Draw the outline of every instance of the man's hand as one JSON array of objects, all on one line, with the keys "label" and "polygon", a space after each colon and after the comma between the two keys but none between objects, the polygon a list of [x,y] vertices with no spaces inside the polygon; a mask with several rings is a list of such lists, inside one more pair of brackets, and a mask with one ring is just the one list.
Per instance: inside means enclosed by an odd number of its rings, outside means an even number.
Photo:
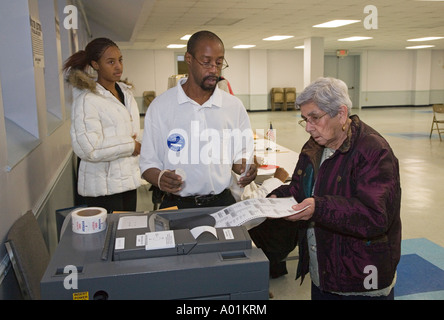
[{"label": "man's hand", "polygon": [[[176,193],[180,191],[183,184],[182,177],[179,175],[174,172],[176,171],[165,170],[158,181],[158,187],[163,191],[171,193]],[[161,172],[159,172],[160,176]]]},{"label": "man's hand", "polygon": [[250,164],[249,169],[246,173],[245,175],[241,175],[245,172],[247,166],[246,161],[246,159],[242,159],[242,163],[240,164],[233,164],[232,169],[233,171],[241,176],[238,182],[239,187],[244,187],[252,182],[256,178],[257,174],[257,166],[254,164]]},{"label": "man's hand", "polygon": [[277,178],[283,182],[285,182],[288,177],[289,177],[289,173],[283,168],[282,167],[278,167],[275,172],[274,175],[275,178]]}]

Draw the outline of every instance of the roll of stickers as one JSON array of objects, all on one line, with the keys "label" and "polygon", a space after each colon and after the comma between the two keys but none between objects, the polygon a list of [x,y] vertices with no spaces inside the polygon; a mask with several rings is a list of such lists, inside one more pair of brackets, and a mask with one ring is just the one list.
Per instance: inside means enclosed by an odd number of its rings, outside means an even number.
[{"label": "roll of stickers", "polygon": [[72,227],[73,233],[84,234],[88,234],[97,233],[102,231],[106,229],[107,210],[103,208],[99,207],[90,207],[86,208],[82,208],[74,210],[71,215]]}]

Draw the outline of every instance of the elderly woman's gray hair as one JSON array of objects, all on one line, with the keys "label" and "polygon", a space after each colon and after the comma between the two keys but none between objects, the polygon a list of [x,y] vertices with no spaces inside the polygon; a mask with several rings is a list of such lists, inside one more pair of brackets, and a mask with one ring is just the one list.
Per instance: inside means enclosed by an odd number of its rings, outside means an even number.
[{"label": "elderly woman's gray hair", "polygon": [[340,106],[344,105],[347,106],[349,116],[351,112],[352,104],[349,95],[347,85],[341,80],[329,77],[325,78],[319,78],[306,87],[296,100],[296,104],[299,106],[312,102],[316,104],[320,109],[328,113],[332,118],[338,114]]}]

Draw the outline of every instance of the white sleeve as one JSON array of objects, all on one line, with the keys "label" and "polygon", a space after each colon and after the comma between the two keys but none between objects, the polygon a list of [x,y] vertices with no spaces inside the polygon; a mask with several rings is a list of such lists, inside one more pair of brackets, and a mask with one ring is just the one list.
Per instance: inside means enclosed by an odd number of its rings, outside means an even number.
[{"label": "white sleeve", "polygon": [[163,166],[161,158],[161,154],[163,154],[162,142],[159,133],[161,132],[160,128],[161,120],[157,112],[155,112],[156,100],[154,100],[151,104],[145,116],[143,134],[139,164],[142,175],[147,169],[154,168],[163,169]]},{"label": "white sleeve", "polygon": [[244,188],[244,191],[241,197],[241,200],[243,200],[255,198],[264,198],[275,189],[282,185],[283,183],[282,181],[277,178],[271,178],[267,179],[259,186],[257,185],[253,182],[248,185]]}]

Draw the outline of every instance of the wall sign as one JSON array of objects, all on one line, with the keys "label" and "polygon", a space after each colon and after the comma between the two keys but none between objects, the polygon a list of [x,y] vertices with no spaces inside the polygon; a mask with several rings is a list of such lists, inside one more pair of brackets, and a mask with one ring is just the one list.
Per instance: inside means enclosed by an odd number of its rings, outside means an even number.
[{"label": "wall sign", "polygon": [[44,68],[44,49],[43,38],[42,27],[40,21],[31,16],[30,19],[31,30],[32,44],[33,53],[34,67],[37,67]]}]

